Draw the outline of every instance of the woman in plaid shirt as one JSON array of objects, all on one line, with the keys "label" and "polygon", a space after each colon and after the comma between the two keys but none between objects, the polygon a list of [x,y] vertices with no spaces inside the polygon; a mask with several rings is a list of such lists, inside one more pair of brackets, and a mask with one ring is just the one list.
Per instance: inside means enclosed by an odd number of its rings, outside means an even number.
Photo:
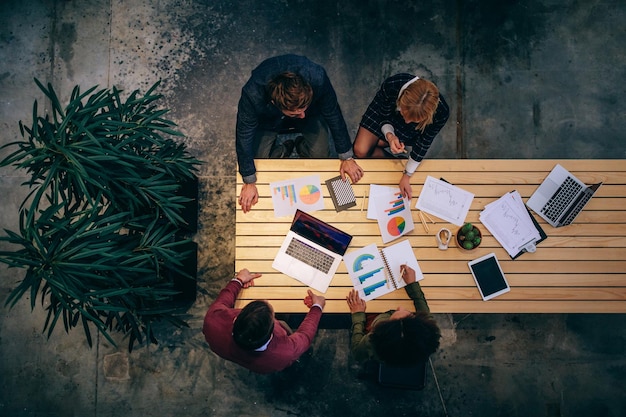
[{"label": "woman in plaid shirt", "polygon": [[362,118],[354,144],[354,154],[360,158],[380,158],[386,156],[384,149],[388,147],[390,153],[396,156],[409,153],[406,166],[399,184],[400,189],[405,197],[412,198],[410,179],[424,157],[434,138],[449,118],[449,108],[445,100],[433,83],[410,74],[402,73],[386,78]]}]

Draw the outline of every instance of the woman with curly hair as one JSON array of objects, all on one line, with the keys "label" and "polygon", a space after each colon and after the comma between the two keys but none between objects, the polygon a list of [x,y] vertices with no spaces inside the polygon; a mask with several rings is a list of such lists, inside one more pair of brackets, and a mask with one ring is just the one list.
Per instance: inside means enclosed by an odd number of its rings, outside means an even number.
[{"label": "woman with curly hair", "polygon": [[416,279],[415,270],[403,264],[404,271],[403,278],[407,284],[405,290],[414,303],[416,313],[400,308],[376,315],[366,315],[366,302],[360,298],[357,291],[352,290],[347,297],[347,302],[352,314],[351,351],[355,359],[359,362],[373,360],[397,367],[411,367],[426,359],[439,348],[440,331],[430,312],[428,305],[420,286]]}]

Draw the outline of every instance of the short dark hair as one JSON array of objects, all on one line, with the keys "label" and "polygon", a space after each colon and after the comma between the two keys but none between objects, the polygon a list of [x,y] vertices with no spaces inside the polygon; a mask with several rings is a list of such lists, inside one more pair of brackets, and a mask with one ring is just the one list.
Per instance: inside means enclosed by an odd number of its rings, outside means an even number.
[{"label": "short dark hair", "polygon": [[274,328],[274,317],[272,309],[266,301],[253,301],[243,308],[235,320],[233,327],[233,338],[236,344],[243,349],[248,350],[254,350],[260,348],[269,340]]},{"label": "short dark hair", "polygon": [[313,91],[311,86],[303,77],[296,73],[290,72],[284,72],[277,75],[269,82],[268,86],[270,97],[274,104],[281,110],[293,111],[306,108],[311,104],[313,96]]},{"label": "short dark hair", "polygon": [[380,360],[385,363],[392,366],[409,367],[425,360],[439,348],[440,331],[432,316],[424,312],[419,312],[406,318],[395,320],[388,320],[378,323],[373,329],[370,337],[375,350]]}]

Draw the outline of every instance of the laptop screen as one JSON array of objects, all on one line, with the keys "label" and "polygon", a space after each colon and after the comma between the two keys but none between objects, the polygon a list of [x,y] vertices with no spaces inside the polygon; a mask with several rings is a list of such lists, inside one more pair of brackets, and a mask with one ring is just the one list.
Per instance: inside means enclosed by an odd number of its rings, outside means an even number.
[{"label": "laptop screen", "polygon": [[348,246],[352,239],[352,236],[314,217],[298,209],[295,214],[291,229],[295,233],[306,238],[327,249],[343,256],[347,250]]}]

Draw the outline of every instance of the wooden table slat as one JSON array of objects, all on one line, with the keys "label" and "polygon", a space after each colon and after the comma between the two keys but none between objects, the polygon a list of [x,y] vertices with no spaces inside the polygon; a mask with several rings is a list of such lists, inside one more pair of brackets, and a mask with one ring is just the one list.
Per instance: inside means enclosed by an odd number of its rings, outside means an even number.
[{"label": "wooden table slat", "polygon": [[[494,299],[487,302],[480,300],[457,301],[453,302],[436,300],[429,301],[429,306],[432,313],[559,313],[624,313],[626,309],[626,301],[566,301],[556,302],[551,300],[547,301],[516,301],[514,311],[512,311],[511,302]],[[271,300],[272,305],[277,312],[305,313],[309,309],[299,300]],[[349,313],[346,308],[345,300],[327,300],[324,313]],[[368,312],[379,312],[388,311],[389,303],[385,301],[372,300],[367,303]],[[397,303],[392,309],[399,307],[412,310],[413,306],[409,299]],[[238,300],[235,306],[242,309],[250,300]]]},{"label": "wooden table slat", "polygon": [[[626,280],[626,270],[622,273],[594,273],[593,281],[589,280],[588,274],[582,273],[578,274],[564,273],[539,274],[531,273],[507,273],[507,279],[511,287],[542,287],[546,288],[553,287],[559,288],[576,287],[624,287],[624,280]],[[420,283],[422,287],[476,287],[470,274],[450,273],[430,274]],[[263,277],[257,281],[255,287],[273,287],[306,288],[305,285],[294,279],[278,272],[263,272]],[[336,274],[331,284],[335,287],[351,288],[352,284],[346,272]]]}]

